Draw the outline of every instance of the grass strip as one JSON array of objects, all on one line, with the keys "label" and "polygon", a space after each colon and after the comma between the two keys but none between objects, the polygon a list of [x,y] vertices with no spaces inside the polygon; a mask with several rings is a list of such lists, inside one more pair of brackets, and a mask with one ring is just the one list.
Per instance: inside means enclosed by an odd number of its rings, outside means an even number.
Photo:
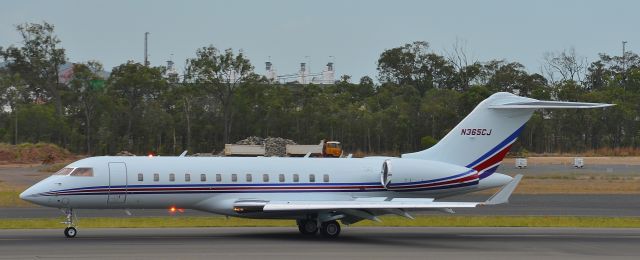
[{"label": "grass strip", "polygon": [[[419,216],[414,220],[393,216],[381,217],[383,222],[362,221],[352,226],[407,227],[555,227],[610,228],[640,228],[640,217],[602,217],[580,216]],[[82,218],[79,223],[79,227],[84,228],[143,228],[174,227],[293,227],[296,223],[291,220],[263,220],[236,218],[228,218],[215,216],[211,217],[174,217],[92,218]],[[0,219],[0,229],[33,229],[60,228],[62,218],[36,218],[32,219]]]},{"label": "grass strip", "polygon": [[1,208],[18,207],[34,207],[34,205],[19,198],[19,194],[22,192],[14,191],[0,191],[0,210],[4,210]]}]

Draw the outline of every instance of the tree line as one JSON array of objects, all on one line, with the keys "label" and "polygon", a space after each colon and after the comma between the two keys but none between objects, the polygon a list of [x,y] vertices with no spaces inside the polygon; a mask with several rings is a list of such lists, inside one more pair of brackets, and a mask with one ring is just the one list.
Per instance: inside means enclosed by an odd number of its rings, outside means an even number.
[{"label": "tree line", "polygon": [[600,54],[597,60],[589,62],[571,50],[545,54],[545,63],[539,73],[529,73],[521,63],[502,60],[477,61],[468,58],[464,47],[457,43],[444,54],[434,52],[427,42],[414,42],[382,51],[377,62],[377,81],[367,75],[357,80],[345,75],[334,84],[322,85],[272,82],[254,72],[254,67],[244,53],[207,46],[195,50],[192,58],[187,59],[184,74],[170,74],[164,66],[148,66],[130,60],[111,69],[107,76],[99,60],[74,64],[71,75],[61,75],[61,66],[69,63],[66,53],[51,24],[44,22],[19,24],[16,28],[22,39],[21,45],[0,47],[2,62],[0,69],[0,126],[0,141],[8,143],[37,142],[55,143],[74,152],[93,155],[114,154],[123,150],[139,154],[150,152],[171,155],[186,150],[197,152],[220,151],[224,145],[252,135],[285,137],[303,143],[315,143],[322,139],[340,140],[347,151],[371,154],[395,154],[422,149],[437,142],[483,99],[496,92],[504,91],[538,99],[613,103],[617,105],[603,110],[560,110],[536,112],[524,130],[514,150],[540,153],[561,152],[582,152],[590,150],[626,148],[635,150],[640,144],[640,57],[631,51],[619,56]]}]

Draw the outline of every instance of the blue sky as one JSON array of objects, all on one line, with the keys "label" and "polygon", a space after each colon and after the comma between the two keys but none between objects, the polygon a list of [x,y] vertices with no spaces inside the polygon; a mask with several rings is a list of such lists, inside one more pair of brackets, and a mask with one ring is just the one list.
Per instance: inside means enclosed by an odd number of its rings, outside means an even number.
[{"label": "blue sky", "polygon": [[376,77],[376,61],[382,51],[418,40],[429,42],[434,51],[441,53],[451,49],[456,40],[465,43],[470,57],[482,61],[490,59],[504,59],[523,63],[530,72],[539,72],[545,52],[557,52],[570,48],[591,61],[597,58],[598,53],[621,54],[621,41],[628,41],[627,49],[637,53],[640,46],[640,36],[638,32],[640,1],[553,1],[547,0],[513,1],[361,1],[349,0],[297,1],[291,0],[269,1],[115,1],[43,1],[21,0],[3,2],[0,12],[0,46],[19,44],[20,38],[14,26],[21,23],[46,21],[56,26],[56,31],[72,63],[98,59],[108,69],[130,60],[142,61],[144,32],[150,32],[149,45],[150,60],[153,65],[163,65],[171,56],[181,69],[185,60],[193,56],[197,48],[212,44],[220,49],[230,48],[241,49],[249,56],[258,73],[264,73],[264,63],[270,57],[279,74],[295,73],[300,62],[309,62],[312,71],[317,72],[329,61],[335,61],[337,75],[348,74],[356,80],[365,75]]}]

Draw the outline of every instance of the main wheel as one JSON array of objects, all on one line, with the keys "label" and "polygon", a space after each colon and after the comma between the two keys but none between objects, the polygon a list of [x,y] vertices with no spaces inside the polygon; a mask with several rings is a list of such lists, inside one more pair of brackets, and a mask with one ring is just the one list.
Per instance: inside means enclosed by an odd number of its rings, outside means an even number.
[{"label": "main wheel", "polygon": [[340,226],[338,222],[334,220],[335,221],[330,221],[322,223],[320,230],[321,235],[328,238],[335,238],[339,236],[341,230]]},{"label": "main wheel", "polygon": [[66,229],[65,227],[64,233],[67,238],[73,238],[77,235],[77,231],[76,228],[72,227],[67,227]]},{"label": "main wheel", "polygon": [[318,228],[315,221],[311,220],[297,220],[299,232],[305,235],[313,235],[317,233],[318,229]]}]

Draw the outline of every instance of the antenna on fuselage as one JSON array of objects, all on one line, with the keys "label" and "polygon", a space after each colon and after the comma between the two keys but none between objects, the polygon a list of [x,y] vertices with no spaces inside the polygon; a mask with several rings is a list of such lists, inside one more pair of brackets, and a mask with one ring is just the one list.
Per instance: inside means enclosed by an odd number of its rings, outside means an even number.
[{"label": "antenna on fuselage", "polygon": [[180,154],[179,157],[185,157],[186,153],[187,155],[188,150],[186,150]]}]

